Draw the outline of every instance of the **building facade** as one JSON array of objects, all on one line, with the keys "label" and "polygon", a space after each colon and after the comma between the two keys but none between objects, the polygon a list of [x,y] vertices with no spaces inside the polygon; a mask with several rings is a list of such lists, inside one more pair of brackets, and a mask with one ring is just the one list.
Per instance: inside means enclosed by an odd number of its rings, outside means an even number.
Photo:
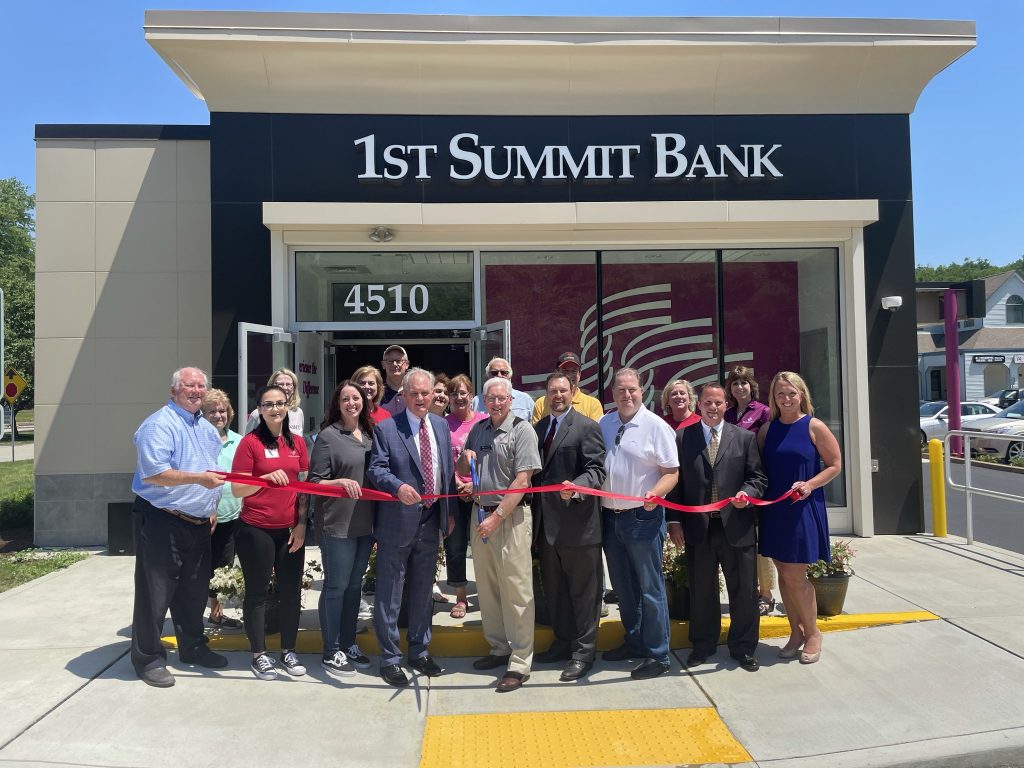
[{"label": "building facade", "polygon": [[914,313],[881,310],[881,296],[915,295],[908,117],[927,81],[975,45],[973,23],[818,19],[678,19],[461,17],[193,12],[148,12],[146,39],[210,110],[210,126],[38,126],[37,543],[103,543],[109,503],[130,500],[134,428],[159,403],[177,364],[205,365],[243,414],[271,370],[284,364],[299,373],[309,430],[319,422],[325,392],[395,342],[406,346],[414,365],[479,378],[493,353],[510,358],[516,387],[537,395],[561,351],[574,351],[583,363],[582,386],[610,406],[611,371],[625,365],[640,369],[653,408],[664,383],[679,376],[698,384],[719,379],[738,362],[753,367],[764,395],[776,370],[798,370],[810,382],[818,414],[836,432],[844,453],[845,473],[829,487],[829,521],[836,533],[915,532],[921,529],[922,505],[915,398],[918,387]]}]

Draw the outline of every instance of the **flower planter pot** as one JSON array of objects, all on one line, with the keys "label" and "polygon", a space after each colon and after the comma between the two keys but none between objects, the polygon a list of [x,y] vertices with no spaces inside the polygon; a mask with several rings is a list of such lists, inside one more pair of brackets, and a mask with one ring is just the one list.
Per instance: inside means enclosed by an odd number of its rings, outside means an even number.
[{"label": "flower planter pot", "polygon": [[835,575],[819,577],[809,577],[809,580],[814,588],[817,602],[817,611],[819,616],[836,616],[842,613],[851,575]]},{"label": "flower planter pot", "polygon": [[666,581],[666,592],[668,604],[669,618],[673,620],[689,620],[690,616],[690,594],[687,587],[678,588],[672,582]]}]

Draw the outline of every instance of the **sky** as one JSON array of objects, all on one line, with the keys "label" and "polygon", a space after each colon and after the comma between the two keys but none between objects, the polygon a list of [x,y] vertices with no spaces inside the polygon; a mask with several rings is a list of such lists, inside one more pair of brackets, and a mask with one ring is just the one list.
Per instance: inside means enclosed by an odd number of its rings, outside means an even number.
[{"label": "sky", "polygon": [[485,2],[375,0],[346,3],[278,0],[173,0],[142,2],[135,0],[6,0],[0,4],[0,63],[5,76],[4,110],[0,114],[0,177],[16,177],[35,190],[34,129],[36,124],[86,123],[209,124],[206,105],[194,97],[144,40],[143,16],[146,9],[248,10],[375,13],[426,13],[479,15],[688,16],[814,16],[974,20],[977,24],[977,48],[935,77],[924,90],[911,120],[916,263],[936,265],[980,257],[1001,266],[1024,256],[1024,65],[1017,46],[1024,29],[1024,3],[1019,0],[830,0],[704,0],[633,0],[627,6],[604,0],[492,0]]}]

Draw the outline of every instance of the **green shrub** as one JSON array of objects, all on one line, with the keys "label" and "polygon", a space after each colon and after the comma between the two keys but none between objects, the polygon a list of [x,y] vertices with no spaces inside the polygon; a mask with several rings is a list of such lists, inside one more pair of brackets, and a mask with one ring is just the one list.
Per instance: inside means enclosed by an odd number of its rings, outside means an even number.
[{"label": "green shrub", "polygon": [[0,472],[0,529],[5,529],[31,526],[33,519],[34,496],[33,463],[32,459],[4,465]]}]

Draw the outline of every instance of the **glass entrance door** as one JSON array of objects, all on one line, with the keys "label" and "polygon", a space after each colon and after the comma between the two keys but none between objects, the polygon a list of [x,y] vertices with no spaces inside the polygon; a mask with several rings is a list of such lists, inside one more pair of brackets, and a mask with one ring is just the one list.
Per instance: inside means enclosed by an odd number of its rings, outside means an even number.
[{"label": "glass entrance door", "polygon": [[237,417],[237,430],[244,435],[247,420],[256,407],[255,394],[258,389],[266,384],[271,374],[280,367],[294,368],[294,347],[292,335],[277,327],[242,322],[238,323],[238,390],[236,403]]},{"label": "glass entrance door", "polygon": [[473,331],[472,358],[471,363],[472,377],[477,390],[481,391],[486,378],[486,364],[495,357],[501,357],[508,361],[514,371],[514,364],[511,357],[510,320],[502,320],[479,327]]}]

